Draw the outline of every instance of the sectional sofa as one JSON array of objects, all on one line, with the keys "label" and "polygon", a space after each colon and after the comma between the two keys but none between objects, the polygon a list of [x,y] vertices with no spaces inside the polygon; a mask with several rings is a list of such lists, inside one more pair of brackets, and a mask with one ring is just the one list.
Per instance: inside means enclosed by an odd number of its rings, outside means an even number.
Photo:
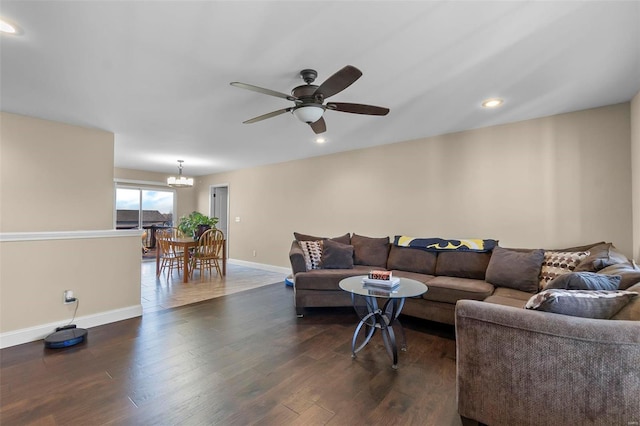
[{"label": "sectional sofa", "polygon": [[[596,272],[602,274],[615,274],[623,277],[618,289],[625,290],[640,280],[640,269],[622,254],[610,243],[602,242],[554,250],[536,249],[506,249],[501,247],[488,251],[438,249],[430,250],[398,246],[399,235],[391,242],[388,237],[377,238],[346,234],[332,239],[294,233],[295,239],[292,243],[289,254],[294,280],[294,297],[297,316],[303,316],[306,309],[316,307],[351,306],[351,296],[339,288],[339,281],[347,277],[366,274],[372,269],[392,270],[393,276],[410,278],[423,282],[428,286],[428,291],[419,298],[407,299],[402,314],[443,323],[455,324],[455,304],[460,300],[475,300],[522,308],[531,297],[540,290],[540,281],[547,282],[562,272]],[[322,241],[324,250],[316,250],[315,264],[304,247]]]},{"label": "sectional sofa", "polygon": [[[426,250],[399,246],[399,235],[391,244],[388,238],[372,238],[347,234],[331,239],[296,234],[289,254],[294,276],[295,306],[299,317],[309,308],[324,306],[351,306],[350,296],[339,289],[338,282],[345,277],[364,274],[374,268],[392,270],[394,276],[414,278],[428,285],[428,292],[417,298],[407,299],[402,314],[455,325],[457,374],[456,381],[458,411],[464,425],[611,425],[640,425],[640,295],[640,268],[615,249],[612,244],[603,242],[555,250],[494,248],[489,251]],[[572,289],[576,281],[581,284],[611,285],[622,291],[585,291],[581,300]],[[590,300],[605,300],[605,309],[589,307]],[[587,314],[582,316],[586,300]]]}]

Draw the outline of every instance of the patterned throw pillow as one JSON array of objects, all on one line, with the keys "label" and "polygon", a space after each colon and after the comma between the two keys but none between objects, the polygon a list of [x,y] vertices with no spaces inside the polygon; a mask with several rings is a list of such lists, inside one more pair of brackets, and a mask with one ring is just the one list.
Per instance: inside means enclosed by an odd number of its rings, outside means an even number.
[{"label": "patterned throw pillow", "polygon": [[531,309],[541,311],[580,317],[598,319],[608,319],[612,317],[633,299],[639,295],[637,293],[628,291],[613,291],[599,290],[595,291],[579,290],[547,289],[534,296],[532,296],[526,304],[524,309]]},{"label": "patterned throw pillow", "polygon": [[544,258],[541,269],[539,285],[540,289],[544,289],[549,282],[558,276],[566,273],[573,272],[577,265],[590,254],[588,251],[584,252],[571,252],[545,251]]},{"label": "patterned throw pillow", "polygon": [[319,240],[320,241],[300,241],[298,242],[303,252],[303,256],[305,260],[306,270],[320,269],[320,266],[322,257],[323,241]]}]

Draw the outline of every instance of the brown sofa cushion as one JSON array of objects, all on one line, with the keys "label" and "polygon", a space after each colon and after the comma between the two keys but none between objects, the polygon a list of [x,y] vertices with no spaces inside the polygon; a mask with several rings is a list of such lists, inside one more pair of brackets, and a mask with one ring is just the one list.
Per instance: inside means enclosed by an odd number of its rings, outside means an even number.
[{"label": "brown sofa cushion", "polygon": [[531,293],[504,287],[497,287],[491,296],[487,297],[484,302],[519,308],[524,308],[527,302],[531,297]]},{"label": "brown sofa cushion", "polygon": [[313,270],[296,274],[294,286],[296,290],[340,291],[339,283],[342,279],[347,278],[352,276],[365,275],[369,272],[369,268],[365,266],[356,266],[352,269],[333,269]]},{"label": "brown sofa cushion", "polygon": [[421,296],[425,300],[454,304],[459,300],[463,299],[480,300],[484,300],[494,292],[494,286],[482,280],[444,276],[437,276],[425,282],[429,290]]},{"label": "brown sofa cushion", "polygon": [[524,302],[521,307],[524,307],[524,305],[531,297],[531,293],[515,289],[503,287],[497,287],[492,295],[493,296],[498,296],[502,297],[515,299]]},{"label": "brown sofa cushion", "polygon": [[395,269],[400,270],[425,274],[434,275],[437,256],[436,253],[414,248],[399,247],[392,244],[388,257],[387,268],[391,270]]},{"label": "brown sofa cushion", "polygon": [[[485,301],[483,302],[490,303],[504,306],[508,306],[521,309],[525,307],[527,300],[523,300],[502,296],[497,295],[493,295],[483,300]],[[532,294],[526,293],[530,296]]]},{"label": "brown sofa cushion", "polygon": [[486,281],[498,287],[505,287],[527,292],[533,293],[538,291],[540,270],[544,257],[544,250],[538,249],[527,252],[511,250],[500,247],[495,247],[486,272]]},{"label": "brown sofa cushion", "polygon": [[444,276],[484,280],[485,278],[485,273],[491,257],[491,252],[439,252],[437,259],[435,273],[436,276]]},{"label": "brown sofa cushion", "polygon": [[[627,320],[640,321],[640,297],[635,297],[615,315],[610,319],[619,320]],[[640,282],[634,285],[627,289],[627,291],[632,291],[640,294]]]},{"label": "brown sofa cushion", "polygon": [[319,237],[293,232],[294,236],[297,241],[312,241],[325,240],[329,239],[340,243],[349,245],[351,242],[350,234],[348,232],[344,235],[336,237],[331,238],[327,237]]},{"label": "brown sofa cushion", "polygon": [[390,270],[394,277],[407,278],[422,282],[423,283],[428,285],[429,281],[435,277],[429,274],[425,274],[413,272],[402,270]]},{"label": "brown sofa cushion", "polygon": [[354,233],[350,241],[354,248],[354,264],[359,265],[366,265],[376,267],[386,268],[390,246],[389,241],[389,237],[376,238],[361,236]]},{"label": "brown sofa cushion", "polygon": [[351,245],[343,244],[330,239],[323,241],[323,247],[321,261],[321,268],[326,269],[350,269],[354,267],[353,259],[354,247]]},{"label": "brown sofa cushion", "polygon": [[596,272],[608,266],[628,262],[627,257],[616,249],[611,243],[604,243],[606,244],[601,244],[588,249],[590,254],[578,264],[574,270],[574,272]]}]

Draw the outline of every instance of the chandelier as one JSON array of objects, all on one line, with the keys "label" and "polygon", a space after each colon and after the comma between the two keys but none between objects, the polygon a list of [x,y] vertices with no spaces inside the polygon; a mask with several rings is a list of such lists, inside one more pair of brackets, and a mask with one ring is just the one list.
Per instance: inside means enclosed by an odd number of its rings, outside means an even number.
[{"label": "chandelier", "polygon": [[187,187],[192,187],[194,183],[194,178],[188,178],[182,175],[182,171],[183,167],[182,166],[183,160],[178,160],[178,172],[179,170],[178,177],[172,176],[167,179],[167,184],[172,187],[178,188]]}]

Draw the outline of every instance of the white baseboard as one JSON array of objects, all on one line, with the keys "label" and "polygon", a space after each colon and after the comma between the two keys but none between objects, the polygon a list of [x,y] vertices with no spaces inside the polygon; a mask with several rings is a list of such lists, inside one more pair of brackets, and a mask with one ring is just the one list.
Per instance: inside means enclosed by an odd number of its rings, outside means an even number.
[{"label": "white baseboard", "polygon": [[[5,348],[42,339],[54,331],[56,327],[66,325],[69,321],[59,321],[22,329],[3,333],[0,334],[0,348]],[[128,307],[99,313],[76,318],[73,323],[82,328],[88,328],[115,322],[135,317],[141,316],[143,311],[142,305],[134,305]]]},{"label": "white baseboard", "polygon": [[[58,327],[67,324],[66,320],[26,328],[8,332],[0,333],[0,349],[43,339]],[[73,323],[82,328],[88,328],[115,322],[135,317],[141,316],[143,312],[142,305],[134,305],[129,307],[108,311],[76,318]],[[228,263],[231,264],[283,274],[283,281],[286,276],[291,275],[291,269],[289,268],[234,259],[228,259]]]},{"label": "white baseboard", "polygon": [[273,272],[285,274],[287,276],[291,274],[291,268],[281,267],[272,265],[264,264],[229,258],[227,261],[230,265],[231,264],[248,267]]}]

